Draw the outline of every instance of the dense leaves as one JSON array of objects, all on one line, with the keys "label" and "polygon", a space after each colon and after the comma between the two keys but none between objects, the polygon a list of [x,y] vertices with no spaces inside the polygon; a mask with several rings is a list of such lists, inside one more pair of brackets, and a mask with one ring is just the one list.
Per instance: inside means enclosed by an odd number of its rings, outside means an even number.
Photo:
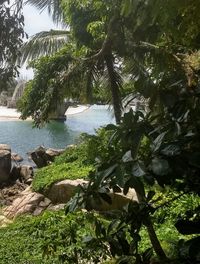
[{"label": "dense leaves", "polygon": [[[199,2],[194,0],[186,1],[164,1],[160,0],[148,1],[129,1],[125,0],[111,1],[94,1],[93,6],[89,0],[71,0],[60,2],[64,12],[64,19],[69,24],[72,36],[69,54],[73,59],[77,60],[82,69],[81,74],[75,65],[69,75],[68,69],[61,69],[63,73],[63,83],[72,84],[63,87],[76,91],[74,83],[71,83],[71,75],[88,89],[94,86],[95,79],[101,88],[103,83],[102,78],[106,79],[113,103],[116,120],[119,125],[106,127],[112,133],[105,156],[98,159],[95,173],[92,173],[88,186],[82,188],[69,205],[69,210],[74,210],[79,206],[85,206],[89,211],[91,200],[100,197],[110,204],[109,193],[117,191],[122,188],[125,195],[131,187],[136,190],[138,202],[130,204],[117,218],[117,229],[114,234],[107,231],[106,227],[97,221],[96,226],[96,239],[107,243],[112,255],[120,258],[118,263],[150,263],[150,250],[142,254],[137,250],[140,239],[139,234],[142,229],[146,227],[152,247],[161,263],[170,263],[156,234],[153,223],[157,208],[153,206],[154,195],[157,191],[153,186],[158,185],[162,188],[170,187],[172,191],[176,190],[181,193],[191,193],[199,195],[200,185],[199,175],[200,149],[199,133],[200,129],[200,115],[199,104],[200,96],[199,29]],[[180,263],[198,263],[199,252],[195,245],[199,244],[199,237],[192,240],[178,243]],[[120,93],[125,94],[122,87],[129,87],[129,101],[136,96],[142,100],[145,106],[143,111],[137,103],[133,111],[126,113],[122,118],[121,104],[122,98]],[[39,108],[31,108],[31,115],[36,109],[46,113],[42,120],[48,119],[49,105],[44,111],[41,98],[37,97]],[[50,74],[45,81],[45,90],[42,94],[43,98],[49,93]],[[27,100],[22,108],[28,113],[32,101]],[[191,213],[188,221],[194,221],[196,209],[191,206]],[[59,73],[53,69],[51,76],[60,77]],[[86,77],[85,73],[89,73],[87,80],[89,85],[85,84]],[[32,93],[36,93],[37,89],[32,86]],[[152,190],[148,191],[147,184],[152,186]],[[36,77],[41,75],[42,71],[38,70]],[[189,232],[185,224],[185,234]],[[184,248],[188,253],[184,255]],[[113,221],[111,225],[116,226]]]},{"label": "dense leaves", "polygon": [[18,69],[15,64],[16,60],[19,55],[19,49],[22,44],[22,39],[25,35],[23,30],[24,22],[24,18],[22,14],[22,1],[13,1],[12,5],[9,0],[2,0],[0,3],[0,90],[4,88],[5,82],[12,78],[12,77],[18,73]]}]

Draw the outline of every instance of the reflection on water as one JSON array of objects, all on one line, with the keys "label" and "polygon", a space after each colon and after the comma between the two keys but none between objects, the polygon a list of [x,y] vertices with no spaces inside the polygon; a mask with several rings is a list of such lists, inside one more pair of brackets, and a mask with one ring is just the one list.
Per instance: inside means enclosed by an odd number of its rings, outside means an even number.
[{"label": "reflection on water", "polygon": [[66,122],[56,122],[56,121],[48,123],[45,127],[40,129],[32,127],[32,121],[0,121],[0,143],[10,144],[13,152],[17,152],[24,157],[26,153],[40,145],[44,145],[46,147],[59,148],[63,148],[68,145],[74,143],[78,137],[82,132],[93,133],[95,129],[99,127],[114,121],[111,113],[101,106],[95,106],[79,114],[69,116]]}]

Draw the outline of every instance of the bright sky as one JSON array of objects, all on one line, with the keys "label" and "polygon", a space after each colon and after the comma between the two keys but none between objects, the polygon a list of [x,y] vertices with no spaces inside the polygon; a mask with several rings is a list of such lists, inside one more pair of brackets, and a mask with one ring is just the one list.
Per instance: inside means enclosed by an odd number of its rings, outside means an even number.
[{"label": "bright sky", "polygon": [[[42,13],[34,7],[27,5],[24,8],[25,26],[25,31],[29,36],[29,37],[39,32],[43,31],[47,31],[51,29],[55,29],[59,27],[58,26],[53,24],[52,20],[51,19],[46,11],[43,11]],[[26,70],[26,66],[23,66],[21,70],[20,70],[22,77],[30,79],[31,77],[32,79],[33,74],[32,70]]]}]

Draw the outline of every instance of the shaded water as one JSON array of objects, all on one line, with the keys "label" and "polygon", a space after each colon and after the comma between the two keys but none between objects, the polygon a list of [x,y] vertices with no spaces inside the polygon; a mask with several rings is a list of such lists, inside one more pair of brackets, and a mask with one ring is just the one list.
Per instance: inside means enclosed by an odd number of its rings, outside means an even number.
[{"label": "shaded water", "polygon": [[99,127],[109,123],[114,122],[113,116],[111,112],[109,112],[105,106],[94,106],[81,113],[73,115],[68,116],[66,122],[52,122],[48,124],[42,129],[32,128],[32,121],[0,121],[0,143],[4,143],[10,145],[13,152],[17,152],[27,160],[26,153],[41,145],[46,147],[57,148],[63,148],[68,145],[75,143],[79,135],[84,132],[92,134]]}]

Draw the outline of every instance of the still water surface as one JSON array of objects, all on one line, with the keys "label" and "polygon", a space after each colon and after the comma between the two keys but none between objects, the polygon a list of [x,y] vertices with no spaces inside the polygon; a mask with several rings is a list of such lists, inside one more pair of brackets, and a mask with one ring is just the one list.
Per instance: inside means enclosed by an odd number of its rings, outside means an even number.
[{"label": "still water surface", "polygon": [[73,115],[68,116],[66,122],[52,122],[48,124],[42,129],[32,128],[32,121],[0,121],[0,143],[5,143],[11,145],[12,152],[16,152],[26,159],[27,159],[26,153],[32,150],[38,146],[42,145],[46,147],[57,148],[63,148],[68,145],[75,143],[78,137],[82,132],[86,132],[92,134],[97,128],[106,124],[114,122],[113,115],[105,106],[92,106],[87,110],[81,113]]}]

